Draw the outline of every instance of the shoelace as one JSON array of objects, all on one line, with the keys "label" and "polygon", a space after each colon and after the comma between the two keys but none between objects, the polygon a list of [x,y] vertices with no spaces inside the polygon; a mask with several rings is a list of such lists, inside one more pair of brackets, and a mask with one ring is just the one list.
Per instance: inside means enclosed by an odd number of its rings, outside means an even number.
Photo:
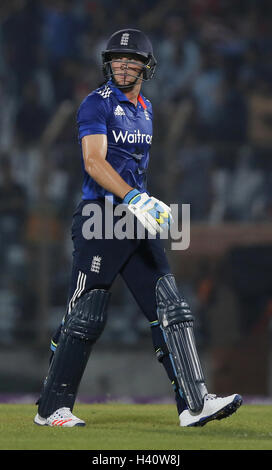
[{"label": "shoelace", "polygon": [[211,399],[212,400],[217,398],[218,397],[214,394],[208,394],[205,396],[205,400],[207,400]]},{"label": "shoelace", "polygon": [[66,407],[61,408],[56,414],[61,418],[73,417],[71,416],[73,416],[70,409]]}]

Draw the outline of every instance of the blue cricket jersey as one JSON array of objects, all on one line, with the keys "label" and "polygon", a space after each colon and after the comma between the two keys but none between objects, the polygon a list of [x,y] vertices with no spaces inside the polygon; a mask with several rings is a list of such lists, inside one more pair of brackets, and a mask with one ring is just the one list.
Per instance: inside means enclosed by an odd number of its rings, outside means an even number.
[{"label": "blue cricket jersey", "polygon": [[[98,88],[91,93],[82,101],[77,114],[78,135],[80,146],[82,138],[87,135],[98,134],[103,134],[107,135],[108,147],[106,159],[125,181],[131,186],[141,191],[146,191],[146,175],[149,159],[149,152],[152,141],[152,106],[150,102],[140,94],[138,98],[137,108],[128,99],[122,91],[115,86],[111,80],[104,85]],[[91,176],[86,172],[81,148],[81,154],[82,166],[84,177],[82,189],[82,200],[91,200],[103,198],[109,196],[113,196],[113,202],[117,204],[120,200],[95,182]]]}]

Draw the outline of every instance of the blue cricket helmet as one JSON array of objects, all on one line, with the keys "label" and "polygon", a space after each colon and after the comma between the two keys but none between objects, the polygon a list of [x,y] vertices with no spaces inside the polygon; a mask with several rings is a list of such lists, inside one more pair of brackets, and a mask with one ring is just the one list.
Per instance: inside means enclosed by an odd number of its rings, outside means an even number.
[{"label": "blue cricket helmet", "polygon": [[147,36],[141,31],[137,29],[123,29],[112,34],[107,43],[106,48],[102,53],[103,72],[106,79],[112,78],[112,73],[111,66],[112,56],[114,53],[118,54],[122,53],[127,54],[132,54],[144,62],[143,73],[143,80],[146,81],[150,80],[154,75],[157,62],[154,56],[152,44]]}]

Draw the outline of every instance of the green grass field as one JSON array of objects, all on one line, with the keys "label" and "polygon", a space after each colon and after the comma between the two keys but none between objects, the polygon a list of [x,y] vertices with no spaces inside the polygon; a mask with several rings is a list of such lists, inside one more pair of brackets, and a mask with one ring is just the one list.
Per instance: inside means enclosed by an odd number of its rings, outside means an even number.
[{"label": "green grass field", "polygon": [[201,428],[179,428],[175,405],[151,405],[108,403],[87,405],[79,404],[75,406],[74,413],[86,421],[86,426],[82,428],[59,428],[41,427],[33,424],[33,418],[37,407],[32,405],[6,404],[0,404],[0,450],[6,450],[272,450],[272,407],[267,405],[243,405],[235,414],[228,418],[220,421],[214,421]]}]

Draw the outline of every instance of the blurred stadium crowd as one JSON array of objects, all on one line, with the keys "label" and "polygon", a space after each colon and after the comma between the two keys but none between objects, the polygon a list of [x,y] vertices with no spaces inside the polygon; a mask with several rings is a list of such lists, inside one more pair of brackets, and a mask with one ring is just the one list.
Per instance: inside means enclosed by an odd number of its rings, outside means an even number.
[{"label": "blurred stadium crowd", "polygon": [[[144,95],[152,101],[154,110],[154,137],[151,158],[149,183],[154,195],[168,203],[191,203],[191,222],[211,224],[271,222],[272,212],[272,53],[272,4],[267,0],[140,0],[36,0],[2,0],[0,4],[0,167],[0,266],[0,342],[7,345],[20,341],[42,341],[50,329],[54,327],[64,314],[71,262],[70,226],[73,209],[80,199],[81,169],[75,122],[75,113],[80,102],[87,94],[103,82],[100,54],[109,35],[116,30],[128,27],[140,28],[150,36],[158,63],[154,80],[144,85]],[[101,341],[114,341],[133,345],[148,329],[129,295],[119,286],[112,305],[111,321]],[[221,318],[224,326],[224,309],[232,311],[234,320],[224,330],[230,334],[230,342],[237,339],[235,298],[223,294]],[[197,303],[193,286],[185,286],[194,307]],[[200,331],[200,339],[207,335],[207,327]],[[206,296],[205,284],[200,294]]]}]

